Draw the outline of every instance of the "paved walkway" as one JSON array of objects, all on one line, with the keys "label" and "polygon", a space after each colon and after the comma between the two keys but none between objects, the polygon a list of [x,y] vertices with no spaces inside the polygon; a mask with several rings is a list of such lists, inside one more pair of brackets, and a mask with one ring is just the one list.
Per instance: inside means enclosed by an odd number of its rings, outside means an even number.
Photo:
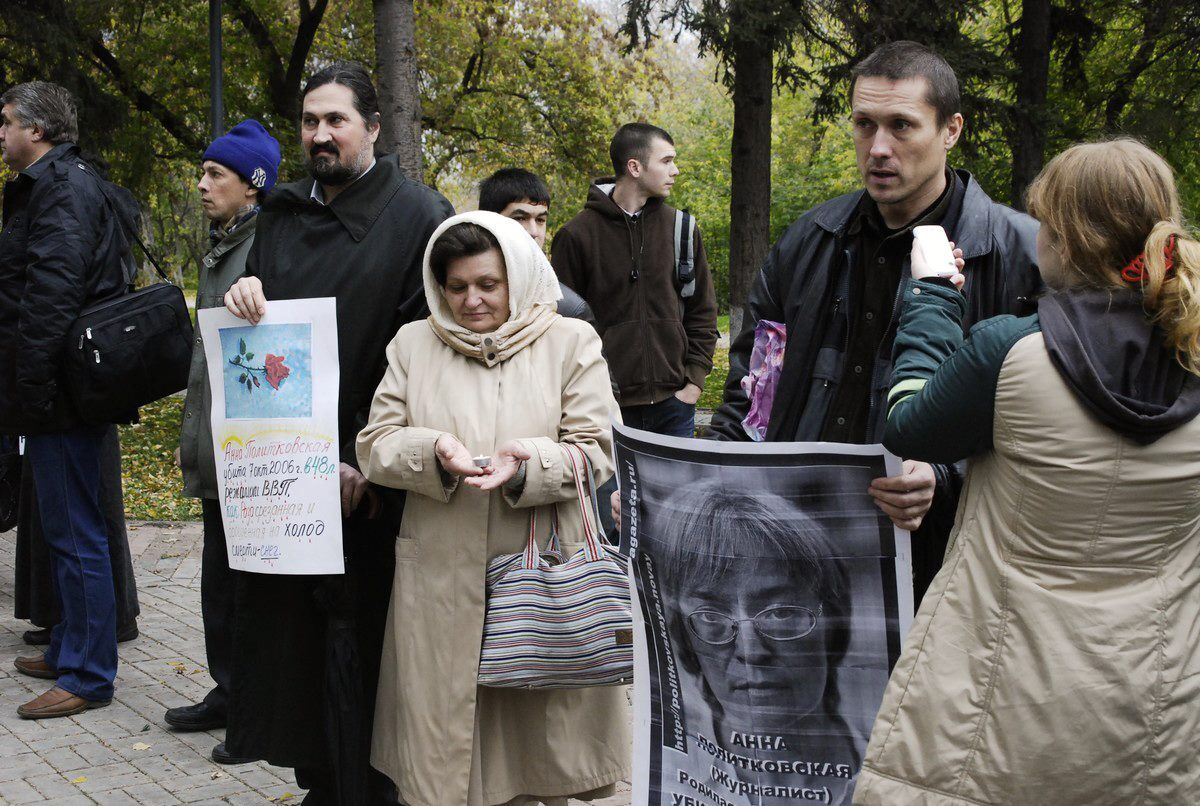
[{"label": "paved walkway", "polygon": [[[224,732],[178,733],[168,730],[161,718],[166,708],[198,701],[212,684],[206,670],[199,601],[200,565],[200,524],[130,523],[130,538],[142,611],[139,639],[121,645],[115,700],[109,707],[74,717],[40,721],[20,720],[15,707],[44,691],[50,683],[18,674],[11,664],[16,655],[31,653],[19,636],[30,625],[12,618],[15,532],[0,533],[0,805],[50,802],[58,806],[81,804],[238,804],[299,803],[303,795],[290,771],[259,763],[228,767],[215,764],[208,758],[212,747],[221,740]],[[619,795],[594,806],[623,806],[631,801],[625,785]]]}]

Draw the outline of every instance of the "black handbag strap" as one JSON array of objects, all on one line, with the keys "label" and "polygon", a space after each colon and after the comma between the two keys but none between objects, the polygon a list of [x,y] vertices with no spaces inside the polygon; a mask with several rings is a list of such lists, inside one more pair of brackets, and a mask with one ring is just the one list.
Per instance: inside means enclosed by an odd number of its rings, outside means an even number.
[{"label": "black handbag strap", "polygon": [[[166,282],[171,283],[171,279],[165,273],[154,256],[136,232],[136,225],[127,227],[118,207],[104,187],[105,183],[91,167],[81,160],[76,159],[76,163],[82,171],[92,177],[126,237],[131,236],[143,252],[159,276]],[[131,283],[134,278],[128,278]]]}]

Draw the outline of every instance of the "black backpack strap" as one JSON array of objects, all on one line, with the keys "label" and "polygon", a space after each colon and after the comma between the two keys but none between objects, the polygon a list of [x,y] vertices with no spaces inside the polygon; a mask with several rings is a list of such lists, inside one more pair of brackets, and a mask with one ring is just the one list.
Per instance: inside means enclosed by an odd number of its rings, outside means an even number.
[{"label": "black backpack strap", "polygon": [[696,276],[694,262],[694,235],[695,219],[687,211],[677,210],[675,215],[674,232],[676,266],[675,273],[680,295],[684,299],[690,298],[695,293]]},{"label": "black backpack strap", "polygon": [[[92,177],[123,232],[128,237],[132,237],[163,281],[171,283],[171,279],[166,275],[153,255],[141,239],[137,233],[136,221],[129,225],[127,225],[119,207],[105,189],[105,183],[91,167],[81,160],[76,159],[75,163],[80,170]],[[132,284],[134,278],[130,277],[128,281]]]}]

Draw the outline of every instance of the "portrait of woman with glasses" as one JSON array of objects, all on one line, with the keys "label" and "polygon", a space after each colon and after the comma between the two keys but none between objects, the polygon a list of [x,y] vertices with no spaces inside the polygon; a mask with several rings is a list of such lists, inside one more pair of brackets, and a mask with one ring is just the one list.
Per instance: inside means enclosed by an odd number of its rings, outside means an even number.
[{"label": "portrait of woman with glasses", "polygon": [[[725,490],[715,484],[703,483],[676,490],[646,533],[668,605],[666,615],[686,698],[687,729],[694,743],[709,749],[701,780],[729,787],[728,778],[762,787],[827,787],[834,803],[849,802],[850,778],[858,769],[861,743],[839,712],[838,672],[850,641],[851,608],[847,572],[822,525],[780,496],[762,491],[753,495]],[[793,802],[794,798],[765,796],[761,803]]]}]

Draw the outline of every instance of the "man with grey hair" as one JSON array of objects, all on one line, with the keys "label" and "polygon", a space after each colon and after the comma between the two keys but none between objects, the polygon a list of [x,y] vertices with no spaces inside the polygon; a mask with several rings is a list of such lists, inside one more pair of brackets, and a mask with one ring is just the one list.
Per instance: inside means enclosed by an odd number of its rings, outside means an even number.
[{"label": "man with grey hair", "polygon": [[46,653],[15,660],[18,672],[56,682],[47,692],[18,708],[20,717],[34,719],[68,716],[107,705],[112,699],[117,665],[116,607],[105,520],[99,496],[102,439],[112,424],[93,421],[77,408],[61,384],[67,332],[85,307],[125,292],[128,245],[117,216],[90,167],[80,160],[75,103],[66,89],[44,81],[14,85],[0,97],[0,157],[17,174],[3,189],[3,231],[0,235],[0,433],[26,435],[26,453],[33,472],[45,540],[51,551],[53,573],[61,604],[62,621],[53,628]]}]

